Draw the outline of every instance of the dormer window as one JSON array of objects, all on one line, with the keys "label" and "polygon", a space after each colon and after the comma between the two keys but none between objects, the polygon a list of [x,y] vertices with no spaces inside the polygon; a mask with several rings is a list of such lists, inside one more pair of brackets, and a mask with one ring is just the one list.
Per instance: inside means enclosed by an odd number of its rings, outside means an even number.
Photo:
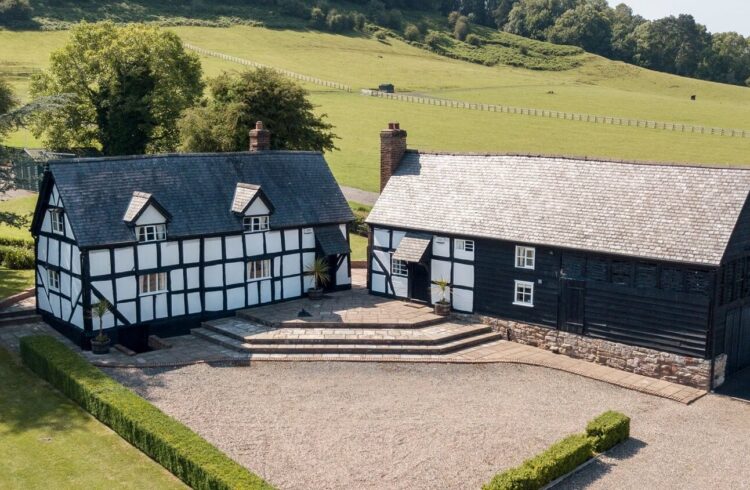
[{"label": "dormer window", "polygon": [[254,232],[265,231],[269,229],[269,216],[265,215],[266,216],[247,216],[243,218],[243,227],[246,232]]},{"label": "dormer window", "polygon": [[155,224],[153,225],[137,226],[136,229],[137,238],[139,242],[148,242],[161,241],[166,240],[166,225],[162,224]]},{"label": "dormer window", "polygon": [[64,217],[62,209],[54,209],[50,211],[51,228],[54,233],[64,234]]}]

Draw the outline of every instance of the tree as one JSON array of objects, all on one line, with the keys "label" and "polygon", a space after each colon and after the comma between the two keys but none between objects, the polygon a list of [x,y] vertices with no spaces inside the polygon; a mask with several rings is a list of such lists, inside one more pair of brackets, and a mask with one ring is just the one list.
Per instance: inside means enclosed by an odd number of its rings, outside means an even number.
[{"label": "tree", "polygon": [[419,29],[416,25],[412,24],[408,24],[405,29],[404,34],[404,38],[410,41],[418,41],[421,37],[421,33]]},{"label": "tree", "polygon": [[681,15],[677,17],[672,16],[642,24],[635,30],[636,48],[634,60],[639,64],[646,67],[685,76],[695,76],[706,49],[710,44],[710,37],[707,33],[705,26],[696,23],[692,15]]},{"label": "tree", "polygon": [[519,0],[500,0],[496,8],[492,13],[495,23],[498,29],[503,30],[508,20],[509,15],[512,9]]},{"label": "tree", "polygon": [[504,30],[511,33],[540,40],[545,40],[547,31],[563,13],[579,4],[579,0],[521,0],[514,5],[508,16],[508,21],[504,27]]},{"label": "tree", "polygon": [[612,36],[611,20],[607,15],[607,5],[595,4],[591,2],[587,2],[563,13],[549,30],[547,34],[548,40],[554,43],[579,46],[587,51],[603,55],[609,54]]},{"label": "tree", "polygon": [[460,16],[457,20],[454,27],[454,36],[457,40],[464,41],[469,33],[470,29],[470,22],[468,18],[464,16]]},{"label": "tree", "polygon": [[43,113],[34,118],[33,131],[36,137],[44,136],[45,145],[54,148],[100,146],[104,154],[110,155],[170,151],[175,149],[179,141],[177,122],[183,111],[196,103],[203,91],[200,62],[197,56],[185,51],[178,36],[173,33],[141,24],[117,25],[111,22],[93,24],[81,23],[71,30],[70,41],[62,48],[51,55],[50,69],[32,79],[31,92],[35,97],[65,93],[72,94],[71,102],[60,111]]},{"label": "tree", "polygon": [[308,91],[271,69],[260,68],[237,75],[230,75],[225,73],[209,82],[212,100],[204,102],[201,106],[188,110],[180,122],[181,150],[193,152],[211,152],[244,151],[249,148],[249,130],[254,128],[256,121],[261,120],[271,132],[271,147],[275,149],[329,151],[335,149],[334,140],[337,136],[331,131],[332,126],[324,120],[326,115],[316,116],[313,111],[314,107],[308,99]]},{"label": "tree", "polygon": [[615,59],[630,62],[635,57],[636,46],[635,30],[642,24],[647,22],[644,18],[638,15],[634,15],[633,10],[628,6],[624,4],[619,4],[612,11],[610,15],[612,24],[611,56]]},{"label": "tree", "polygon": [[713,34],[711,41],[711,47],[700,69],[700,75],[704,78],[734,84],[743,84],[750,76],[750,40],[735,32]]},{"label": "tree", "polygon": [[27,23],[32,19],[33,10],[28,0],[0,0],[0,25],[15,26]]}]

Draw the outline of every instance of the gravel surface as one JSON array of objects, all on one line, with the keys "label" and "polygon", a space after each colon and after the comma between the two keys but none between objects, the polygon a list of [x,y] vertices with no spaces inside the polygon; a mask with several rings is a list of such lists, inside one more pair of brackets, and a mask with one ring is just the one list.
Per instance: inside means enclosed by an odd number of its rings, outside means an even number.
[{"label": "gravel surface", "polygon": [[483,365],[362,364],[342,363],[288,363],[280,362],[233,368],[198,365],[172,370],[156,369],[108,370],[109,373],[197,431],[228,454],[281,489],[457,489],[478,488],[496,472],[519,463],[565,435],[583,430],[588,419],[609,408],[619,410],[633,416],[632,440],[586,468],[557,488],[636,488],[640,489],[749,488],[750,467],[747,463],[750,446],[750,405],[711,395],[688,406],[540,367],[501,364]]}]

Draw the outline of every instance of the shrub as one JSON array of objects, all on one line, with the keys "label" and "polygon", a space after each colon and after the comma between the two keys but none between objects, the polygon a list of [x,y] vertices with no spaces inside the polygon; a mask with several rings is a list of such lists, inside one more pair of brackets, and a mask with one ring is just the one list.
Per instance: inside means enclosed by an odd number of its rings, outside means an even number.
[{"label": "shrub", "polygon": [[353,30],[355,26],[354,16],[351,14],[341,14],[333,8],[328,14],[326,18],[326,24],[329,30],[333,32],[345,32]]},{"label": "shrub", "polygon": [[466,38],[466,42],[472,45],[477,46],[481,46],[482,44],[482,39],[478,36],[475,34],[469,34]]},{"label": "shrub", "polygon": [[458,19],[455,25],[454,30],[454,36],[456,40],[464,41],[469,33],[470,28],[470,24],[468,18],[463,16]]},{"label": "shrub", "polygon": [[272,489],[270,485],[229,458],[213,446],[179,422],[165,414],[148,402],[107,376],[54,338],[47,336],[29,336],[21,339],[20,346],[22,360],[31,370],[60,390],[136,447],[158,462],[193,488],[218,490],[241,489]]},{"label": "shrub", "polygon": [[322,9],[318,7],[313,7],[310,12],[310,24],[313,28],[323,30],[326,26],[326,16]]},{"label": "shrub", "polygon": [[418,41],[421,37],[421,33],[418,27],[414,24],[410,24],[406,26],[404,33],[404,38],[410,41]]},{"label": "shrub", "polygon": [[33,10],[28,0],[0,0],[0,24],[12,25],[29,21],[32,16]]},{"label": "shrub", "polygon": [[16,238],[4,237],[0,236],[0,246],[6,246],[21,247],[26,248],[33,249],[34,245],[33,239],[29,238]]},{"label": "shrub", "polygon": [[386,31],[380,30],[378,30],[375,34],[376,39],[381,40],[385,40],[387,37],[387,35]]},{"label": "shrub", "polygon": [[458,20],[461,16],[460,12],[456,11],[453,11],[448,14],[448,26],[452,28],[454,28]]},{"label": "shrub", "polygon": [[353,16],[355,29],[362,31],[364,30],[366,23],[366,18],[364,14],[360,13],[354,13]]},{"label": "shrub", "polygon": [[442,42],[442,39],[439,33],[433,32],[429,32],[425,38],[425,43],[432,48],[439,48]]},{"label": "shrub", "polygon": [[586,429],[586,433],[592,440],[594,448],[597,452],[603,452],[628,439],[630,431],[630,418],[621,413],[613,411],[607,411],[602,414],[588,423]]},{"label": "shrub", "polygon": [[0,257],[2,260],[2,265],[7,268],[15,270],[28,269],[34,269],[35,263],[35,255],[33,250],[24,247],[8,246],[0,246]]}]

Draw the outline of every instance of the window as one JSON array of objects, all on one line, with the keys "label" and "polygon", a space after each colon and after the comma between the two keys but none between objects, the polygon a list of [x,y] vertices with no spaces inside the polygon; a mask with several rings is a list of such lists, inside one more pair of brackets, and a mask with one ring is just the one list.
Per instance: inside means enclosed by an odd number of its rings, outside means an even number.
[{"label": "window", "polygon": [[456,246],[457,250],[459,250],[467,252],[474,252],[474,241],[472,240],[465,240],[460,239],[456,240]]},{"label": "window", "polygon": [[59,271],[53,270],[48,270],[48,285],[51,290],[60,290],[60,276]]},{"label": "window", "polygon": [[243,227],[245,231],[249,232],[253,232],[264,231],[269,229],[269,216],[255,216],[251,217],[243,217]]},{"label": "window", "polygon": [[392,274],[396,276],[408,277],[408,263],[405,261],[397,259],[392,259]]},{"label": "window", "polygon": [[247,263],[247,277],[249,281],[270,278],[271,276],[271,259],[263,259],[265,260],[251,261]]},{"label": "window", "polygon": [[521,246],[516,246],[516,262],[515,264],[516,268],[527,269],[533,270],[535,267],[535,248],[531,247]]},{"label": "window", "polygon": [[516,280],[515,283],[515,293],[514,300],[513,304],[521,306],[533,307],[534,286],[533,282],[520,281]]},{"label": "window", "polygon": [[167,287],[167,273],[152,273],[150,274],[146,274],[139,277],[140,294],[153,294],[166,291]]},{"label": "window", "polygon": [[139,242],[146,242],[161,241],[166,240],[166,225],[162,224],[158,224],[156,225],[150,225],[140,226],[136,228],[137,238]]},{"label": "window", "polygon": [[50,211],[51,224],[51,228],[54,233],[64,234],[64,220],[63,211],[58,209]]}]

